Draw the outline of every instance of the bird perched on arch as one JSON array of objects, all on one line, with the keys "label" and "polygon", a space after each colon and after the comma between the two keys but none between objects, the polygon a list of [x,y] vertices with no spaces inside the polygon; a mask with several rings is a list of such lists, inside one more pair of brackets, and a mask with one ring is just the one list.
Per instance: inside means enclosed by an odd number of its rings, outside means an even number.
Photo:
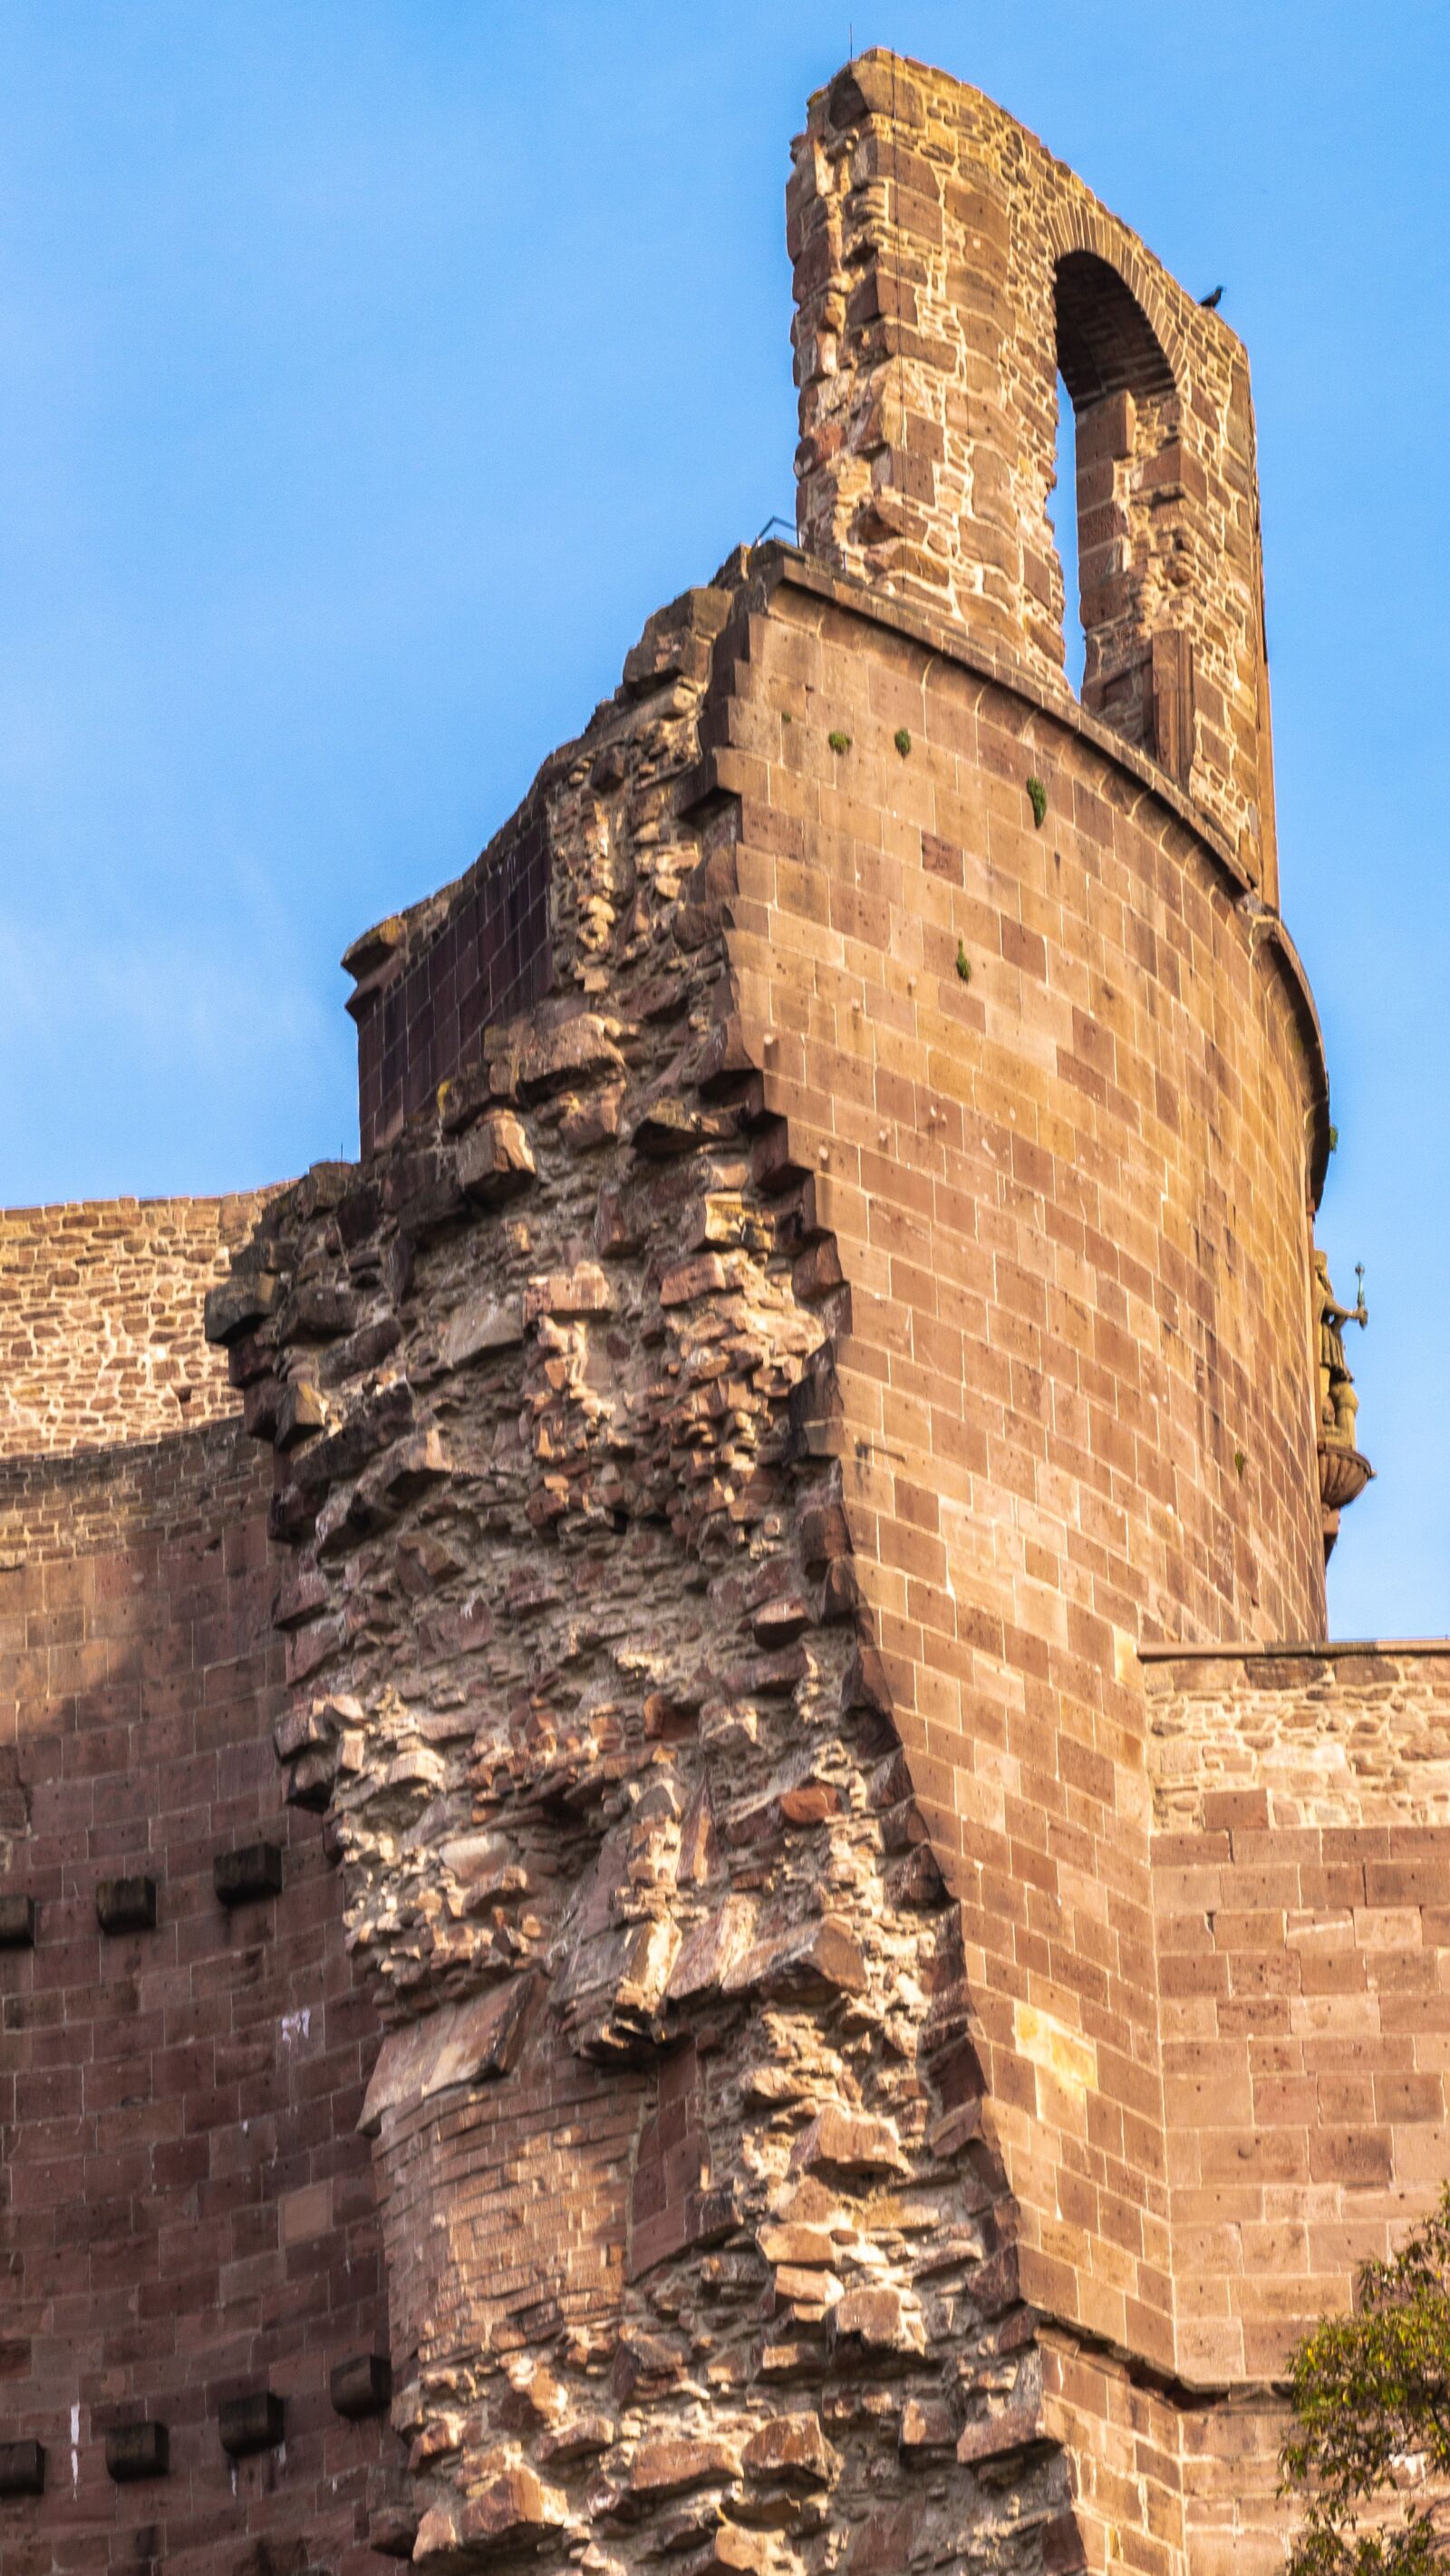
[{"label": "bird perched on arch", "polygon": [[1224,287],[1220,284],[1199,299],[1201,306],[1208,310],[1216,310],[1220,304],[1224,291]]}]

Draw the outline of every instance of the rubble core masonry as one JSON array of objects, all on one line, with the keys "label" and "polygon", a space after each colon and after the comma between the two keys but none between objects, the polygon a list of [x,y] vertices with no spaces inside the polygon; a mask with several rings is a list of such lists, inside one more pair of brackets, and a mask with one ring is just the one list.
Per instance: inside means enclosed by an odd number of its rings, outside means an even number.
[{"label": "rubble core masonry", "polygon": [[[1266,2576],[1283,2558],[1276,2467],[1286,2355],[1446,2177],[1450,1649],[1327,1643],[1324,1574],[1355,1443],[1326,1472],[1312,1231],[1331,1134],[1318,1019],[1279,909],[1253,428],[1245,353],[1022,127],[945,75],[872,52],[812,99],[787,194],[800,406],[799,545],[755,545],[651,619],[608,700],[462,879],[354,944],[362,1154],[255,1199],[4,1218],[5,1735],[0,1738],[0,2217],[15,2294],[0,2334],[0,2473],[6,2576],[151,2562],[244,2575],[536,2566],[797,2576],[939,2568]],[[1052,516],[1058,371],[1074,404],[1085,680],[1069,690]]]}]

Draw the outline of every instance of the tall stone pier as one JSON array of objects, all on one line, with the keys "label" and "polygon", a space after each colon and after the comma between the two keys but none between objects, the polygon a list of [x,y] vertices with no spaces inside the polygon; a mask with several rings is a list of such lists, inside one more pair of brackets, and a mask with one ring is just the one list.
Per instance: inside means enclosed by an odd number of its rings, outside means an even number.
[{"label": "tall stone pier", "polygon": [[[207,1304],[218,1421],[272,1453],[269,1492],[239,1476],[230,1543],[272,1575],[245,1641],[279,1757],[274,1808],[323,1860],[317,1970],[362,2036],[356,2097],[294,2225],[375,2243],[387,2318],[373,2353],[358,2304],[281,2356],[302,2424],[342,2340],[388,2416],[338,2435],[353,2518],[327,2565],[856,2576],[940,2569],[1269,2576],[1285,2543],[1275,2468],[1287,2352],[1450,2175],[1450,1649],[1326,1642],[1324,1554],[1365,1467],[1339,1376],[1328,1411],[1313,1231],[1331,1132],[1320,1028],[1278,897],[1253,419],[1244,350],[1035,139],[971,88],[873,52],[812,99],[787,192],[800,401],[799,544],[748,548],[649,620],[614,692],[462,879],[353,946],[363,1156],[268,1195]],[[44,2493],[0,2504],[6,2570],[131,2566],[120,2509],[106,2560],[77,2556],[45,2272],[6,2333],[0,2438],[52,2444]],[[190,2494],[217,2490],[209,2569],[321,2565],[325,2455],[278,2450],[239,2523],[202,2406]],[[1074,411],[1085,679],[1069,688],[1053,506],[1059,378]],[[46,1903],[1,1982],[22,2004],[48,1953]],[[24,1892],[38,1828],[20,1800],[0,1892]],[[288,2309],[279,2292],[247,2347],[253,2401]],[[344,2083],[292,2090],[310,2153]],[[7,2170],[44,2151],[21,2076]],[[21,1790],[36,1668],[14,1640]],[[154,2244],[123,2229],[114,2260],[140,2297]],[[122,2395],[144,2416],[151,2360],[135,2336]],[[168,2474],[147,2488],[147,2520],[166,2547]],[[92,1900],[77,1820],[65,1887]]]}]

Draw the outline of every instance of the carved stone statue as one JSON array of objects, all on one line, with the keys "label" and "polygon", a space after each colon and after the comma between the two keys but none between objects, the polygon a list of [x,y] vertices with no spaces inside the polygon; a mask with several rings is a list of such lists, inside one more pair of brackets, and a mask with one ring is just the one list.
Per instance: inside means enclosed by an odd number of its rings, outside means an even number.
[{"label": "carved stone statue", "polygon": [[1364,1328],[1368,1319],[1362,1291],[1362,1271],[1358,1273],[1359,1291],[1356,1307],[1348,1310],[1335,1297],[1324,1253],[1316,1251],[1314,1257],[1318,1310],[1319,1354],[1319,1414],[1321,1439],[1353,1452],[1357,1449],[1356,1421],[1358,1402],[1344,1348],[1343,1327],[1352,1320]]}]

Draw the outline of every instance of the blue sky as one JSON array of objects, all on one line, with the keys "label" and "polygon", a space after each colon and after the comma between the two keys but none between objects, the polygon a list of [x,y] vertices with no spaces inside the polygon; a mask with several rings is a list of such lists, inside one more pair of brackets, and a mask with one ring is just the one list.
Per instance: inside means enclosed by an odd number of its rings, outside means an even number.
[{"label": "blue sky", "polygon": [[856,44],[892,43],[980,84],[1045,137],[1196,293],[1223,282],[1225,315],[1249,344],[1259,420],[1284,898],[1325,1022],[1340,1139],[1320,1231],[1342,1292],[1364,1260],[1372,1326],[1354,1345],[1377,1484],[1347,1518],[1330,1585],[1337,1633],[1438,1633],[1450,1625],[1450,1299],[1439,1301],[1450,1193],[1450,929],[1441,743],[1446,680],[1449,161],[1438,141],[1450,87],[1450,14],[1440,5],[1021,5],[675,5],[495,7],[459,0],[3,0],[0,39],[0,1025],[3,1202],[241,1187],[356,1143],[351,1034],[336,957],[359,927],[458,872],[517,799],[541,757],[609,691],[644,615],[793,503],[794,416],[782,191],[806,96]]}]

